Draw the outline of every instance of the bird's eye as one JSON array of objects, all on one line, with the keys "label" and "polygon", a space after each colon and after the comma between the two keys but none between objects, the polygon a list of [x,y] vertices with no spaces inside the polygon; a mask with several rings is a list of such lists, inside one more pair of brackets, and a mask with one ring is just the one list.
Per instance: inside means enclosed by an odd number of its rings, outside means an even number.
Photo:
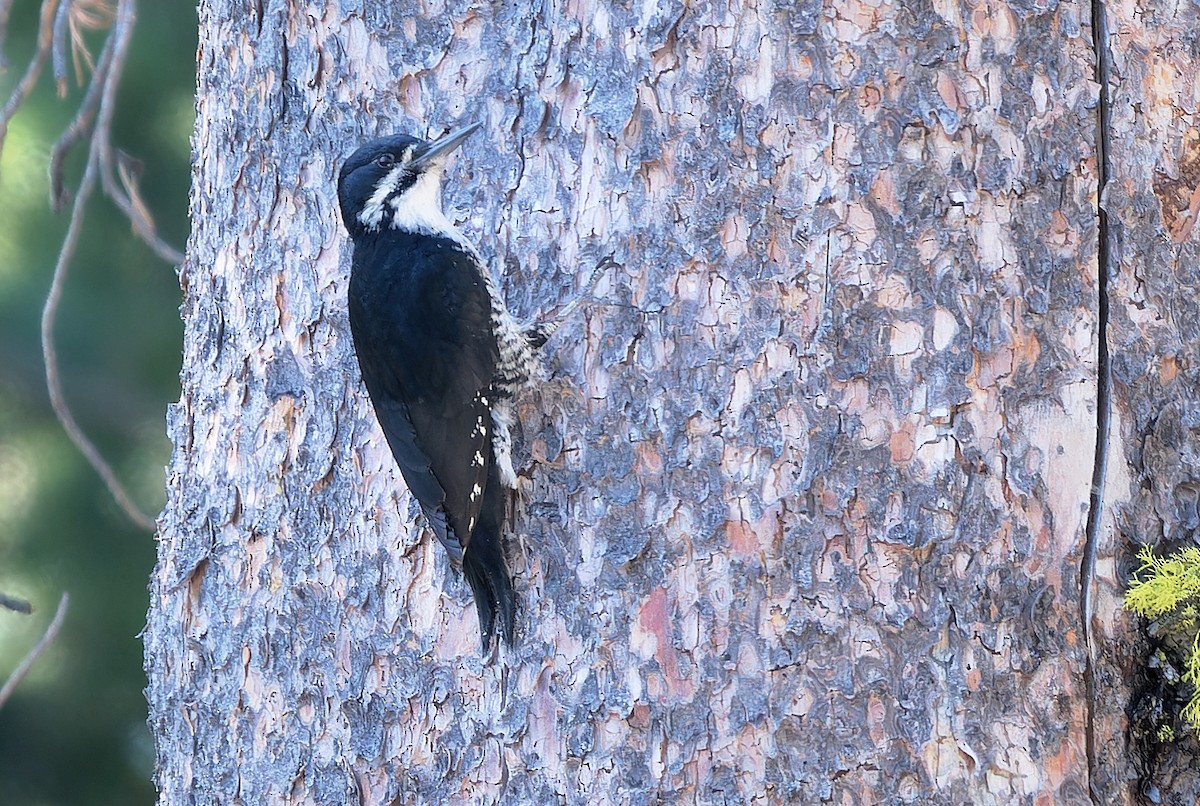
[{"label": "bird's eye", "polygon": [[384,153],[376,158],[376,162],[380,167],[389,168],[395,164],[395,157],[390,153]]}]

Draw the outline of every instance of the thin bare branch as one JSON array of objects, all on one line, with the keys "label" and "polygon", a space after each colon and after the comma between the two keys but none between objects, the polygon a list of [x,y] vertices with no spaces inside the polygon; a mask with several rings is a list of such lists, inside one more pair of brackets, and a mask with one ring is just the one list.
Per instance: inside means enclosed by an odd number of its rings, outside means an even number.
[{"label": "thin bare branch", "polygon": [[[67,434],[100,476],[121,509],[136,525],[153,531],[155,522],[134,504],[111,467],[77,423],[63,393],[53,332],[70,262],[75,254],[87,203],[100,177],[106,192],[129,218],[135,231],[164,259],[177,265],[184,257],[158,238],[151,217],[139,197],[132,172],[120,165],[121,187],[118,183],[110,137],[116,92],[125,61],[135,17],[135,0],[119,0],[115,16],[109,17],[109,6],[101,0],[54,0],[42,0],[37,49],[23,77],[0,112],[0,150],[10,120],[34,86],[49,54],[53,53],[55,79],[60,96],[65,94],[67,77],[67,49],[69,45],[81,82],[83,63],[92,64],[83,36],[83,29],[103,27],[112,18],[112,27],[84,98],[71,123],[55,145],[50,159],[51,207],[58,213],[70,197],[65,187],[64,164],[69,151],[91,134],[85,169],[73,201],[67,232],[63,240],[42,314],[41,334],[46,380],[51,405]],[[11,0],[0,0],[0,36],[6,27]]]},{"label": "thin bare branch", "polygon": [[[141,200],[134,174],[123,161],[119,166],[114,156],[116,152],[110,141],[111,126],[108,119],[103,119],[97,126],[95,137],[100,141],[101,179],[104,192],[122,211],[130,221],[135,233],[163,260],[177,266],[183,262],[184,256],[181,251],[168,244],[157,234],[156,227],[147,207]],[[123,53],[120,62],[109,69],[114,73],[112,81],[118,80],[124,58]],[[118,19],[124,5],[118,6]]]},{"label": "thin bare branch", "polygon": [[111,36],[114,40],[112,62],[104,83],[97,121],[97,135],[92,138],[85,170],[73,204],[67,231],[55,266],[50,289],[43,309],[41,333],[47,385],[52,407],[70,438],[101,477],[119,506],[135,524],[150,530],[156,528],[153,519],[140,511],[125,491],[111,467],[77,424],[63,394],[53,336],[55,321],[70,261],[74,254],[82,226],[85,206],[94,188],[101,160],[101,151],[104,141],[98,132],[107,131],[111,123],[117,86],[127,51],[134,15],[133,0],[121,0]]},{"label": "thin bare branch", "polygon": [[110,36],[106,42],[88,89],[75,117],[51,150],[49,170],[51,187],[50,192],[50,208],[57,213],[63,209],[69,200],[69,193],[66,189],[63,173],[66,157],[74,147],[91,132],[111,63],[115,38]]},{"label": "thin bare branch", "polygon": [[18,684],[23,680],[39,657],[56,637],[63,623],[69,602],[69,595],[64,592],[60,599],[56,613],[39,641],[22,660],[10,675],[4,685],[0,690],[0,709],[5,704]]},{"label": "thin bare branch", "polygon": [[36,83],[51,48],[52,32],[58,0],[43,0],[36,50],[24,74],[0,112],[0,148],[2,148],[10,121]]},{"label": "thin bare branch", "polygon": [[135,173],[123,159],[117,168],[119,173],[120,185],[114,175],[113,158],[113,151],[107,142],[101,152],[102,170],[101,175],[103,188],[106,194],[122,211],[130,221],[135,233],[163,260],[177,266],[183,262],[184,256],[180,251],[167,243],[158,236],[152,216],[141,198],[136,183]]},{"label": "thin bare branch", "polygon": [[33,609],[32,606],[28,601],[15,597],[0,593],[0,607],[16,612],[24,614],[31,614]]},{"label": "thin bare branch", "polygon": [[95,185],[98,159],[93,147],[82,180],[75,198],[67,231],[56,264],[50,289],[43,310],[41,333],[47,385],[52,406],[65,431],[100,476],[120,507],[135,524],[150,530],[154,529],[154,520],[140,511],[124,490],[111,467],[76,422],[63,394],[53,333],[57,313],[70,261],[74,254],[82,224],[85,205]]},{"label": "thin bare branch", "polygon": [[[182,263],[184,255],[160,237],[148,208],[140,198],[135,175],[119,157],[115,160],[108,127],[100,127],[94,135],[101,138],[101,180],[105,193],[129,219],[134,231],[161,259],[174,265]],[[63,174],[66,157],[72,148],[91,132],[102,91],[106,85],[113,58],[115,36],[109,36],[97,63],[89,89],[74,119],[53,148],[50,163],[51,191],[51,207],[57,212],[61,211],[69,199]]]},{"label": "thin bare branch", "polygon": [[8,63],[4,46],[7,35],[8,23],[12,4],[12,0],[0,0],[0,71],[7,70]]},{"label": "thin bare branch", "polygon": [[69,21],[73,0],[62,0],[55,16],[52,33],[52,51],[51,55],[52,69],[57,91],[60,98],[65,98],[67,91],[67,52],[69,37]]}]

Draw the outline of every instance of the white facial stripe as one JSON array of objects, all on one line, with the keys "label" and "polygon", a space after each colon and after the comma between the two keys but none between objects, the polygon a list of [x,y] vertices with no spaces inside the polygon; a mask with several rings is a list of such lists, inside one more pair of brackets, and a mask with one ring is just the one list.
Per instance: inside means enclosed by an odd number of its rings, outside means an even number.
[{"label": "white facial stripe", "polygon": [[384,213],[384,206],[389,196],[394,192],[398,182],[405,169],[403,165],[397,165],[391,169],[377,185],[374,192],[363,208],[358,217],[360,222],[370,230],[378,229],[382,221]]}]

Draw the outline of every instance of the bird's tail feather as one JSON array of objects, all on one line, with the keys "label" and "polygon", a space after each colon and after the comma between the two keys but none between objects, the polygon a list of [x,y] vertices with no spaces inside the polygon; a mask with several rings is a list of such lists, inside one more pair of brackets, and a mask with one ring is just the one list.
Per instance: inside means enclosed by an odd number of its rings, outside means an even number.
[{"label": "bird's tail feather", "polygon": [[506,495],[494,461],[490,468],[477,525],[464,552],[463,563],[464,574],[473,592],[478,614],[484,652],[490,647],[498,620],[501,635],[509,645],[513,645],[516,599],[505,556],[503,540],[503,524],[506,505]]},{"label": "bird's tail feather", "polygon": [[491,644],[499,620],[500,634],[511,647],[513,640],[516,603],[515,594],[505,559],[501,531],[484,521],[475,531],[463,557],[464,575],[472,590],[478,614],[484,652]]}]

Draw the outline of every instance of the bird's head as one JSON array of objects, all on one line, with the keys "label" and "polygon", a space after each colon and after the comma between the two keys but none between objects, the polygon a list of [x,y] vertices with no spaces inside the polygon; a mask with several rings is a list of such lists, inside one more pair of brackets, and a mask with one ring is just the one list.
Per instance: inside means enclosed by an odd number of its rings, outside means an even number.
[{"label": "bird's head", "polygon": [[437,230],[443,218],[438,197],[442,171],[449,155],[471,134],[479,128],[479,124],[473,124],[453,131],[437,140],[425,141],[405,135],[395,135],[370,141],[356,150],[344,163],[339,173],[338,192],[342,221],[353,238],[389,227],[409,231]]}]

